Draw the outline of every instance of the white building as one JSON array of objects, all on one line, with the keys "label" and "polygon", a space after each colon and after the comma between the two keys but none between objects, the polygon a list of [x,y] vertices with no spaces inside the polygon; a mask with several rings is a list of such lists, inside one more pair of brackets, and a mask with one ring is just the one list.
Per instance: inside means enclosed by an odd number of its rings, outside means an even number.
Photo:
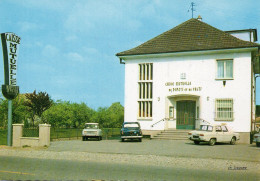
[{"label": "white building", "polygon": [[240,133],[241,137],[241,142],[249,142],[250,132],[254,129],[255,111],[255,74],[260,73],[259,59],[260,45],[253,42],[257,40],[257,34],[256,29],[223,32],[197,19],[191,19],[132,49],[118,53],[117,55],[125,66],[125,122],[138,121],[141,125],[143,132],[152,135],[159,130],[176,129],[197,129],[203,124],[218,124],[225,123],[235,131]]}]

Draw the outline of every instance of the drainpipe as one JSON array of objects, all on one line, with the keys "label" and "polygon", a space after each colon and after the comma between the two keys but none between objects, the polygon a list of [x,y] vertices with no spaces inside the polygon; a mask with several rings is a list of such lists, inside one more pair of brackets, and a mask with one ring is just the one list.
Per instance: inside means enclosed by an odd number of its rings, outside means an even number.
[{"label": "drainpipe", "polygon": [[[255,85],[254,90],[255,88],[254,92],[255,102],[254,100],[255,114],[255,118],[256,118],[256,80],[259,76],[260,78],[260,74],[254,76],[255,81]],[[254,124],[254,131],[256,127],[256,119],[255,119]]]}]

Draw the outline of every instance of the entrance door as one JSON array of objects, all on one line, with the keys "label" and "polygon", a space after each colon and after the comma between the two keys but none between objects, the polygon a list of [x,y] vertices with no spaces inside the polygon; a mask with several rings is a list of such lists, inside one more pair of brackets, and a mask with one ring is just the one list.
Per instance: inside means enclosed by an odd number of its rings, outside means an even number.
[{"label": "entrance door", "polygon": [[177,101],[177,125],[176,123],[177,129],[195,129],[195,118],[196,102],[194,101]]}]

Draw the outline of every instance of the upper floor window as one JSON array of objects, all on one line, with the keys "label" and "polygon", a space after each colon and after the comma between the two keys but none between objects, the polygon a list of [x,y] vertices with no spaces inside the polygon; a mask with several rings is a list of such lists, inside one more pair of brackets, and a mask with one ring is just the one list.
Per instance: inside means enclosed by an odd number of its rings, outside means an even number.
[{"label": "upper floor window", "polygon": [[233,60],[231,59],[227,60],[217,60],[217,79],[233,79]]}]

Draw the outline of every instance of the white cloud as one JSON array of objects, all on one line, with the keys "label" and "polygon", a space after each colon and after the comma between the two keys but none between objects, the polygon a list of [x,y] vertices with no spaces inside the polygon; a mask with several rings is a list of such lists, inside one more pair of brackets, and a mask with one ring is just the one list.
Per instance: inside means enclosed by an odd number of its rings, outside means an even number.
[{"label": "white cloud", "polygon": [[68,60],[76,62],[84,62],[84,60],[83,56],[82,56],[79,54],[75,52],[71,52],[65,55],[66,56]]},{"label": "white cloud", "polygon": [[56,56],[56,57],[60,55],[60,53],[59,49],[52,45],[46,45],[43,49],[42,51],[42,55],[46,57],[53,58]]},{"label": "white cloud", "polygon": [[39,25],[34,23],[24,21],[22,22],[18,22],[18,24],[20,28],[21,31],[25,32],[38,29],[41,27]]},{"label": "white cloud", "polygon": [[84,53],[89,54],[97,54],[100,52],[98,50],[94,48],[84,47],[83,48]]},{"label": "white cloud", "polygon": [[77,36],[73,34],[73,35],[65,37],[65,40],[70,42],[71,41],[75,41],[79,38]]}]

